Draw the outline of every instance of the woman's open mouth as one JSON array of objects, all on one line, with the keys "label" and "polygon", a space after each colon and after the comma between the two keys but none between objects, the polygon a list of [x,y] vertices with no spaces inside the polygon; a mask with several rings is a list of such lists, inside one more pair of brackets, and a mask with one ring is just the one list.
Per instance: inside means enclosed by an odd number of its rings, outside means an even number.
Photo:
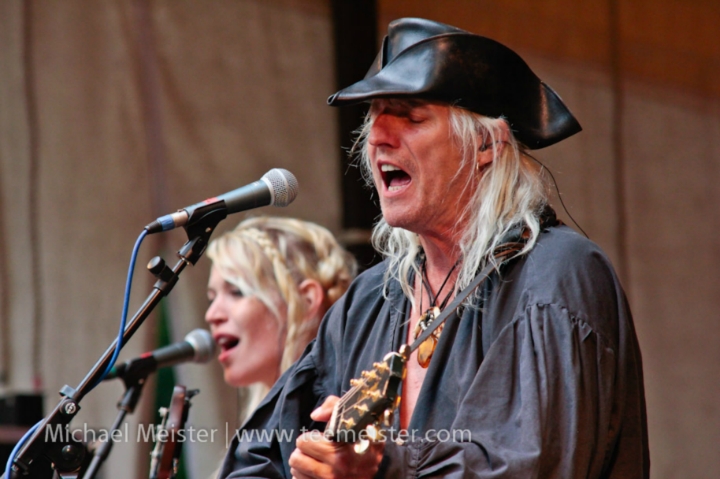
[{"label": "woman's open mouth", "polygon": [[216,337],[215,340],[216,343],[220,349],[220,354],[218,358],[221,361],[228,356],[229,352],[235,348],[239,344],[240,340],[236,337],[231,335],[227,335],[223,334]]},{"label": "woman's open mouth", "polygon": [[395,166],[388,164],[381,164],[380,169],[383,182],[387,190],[390,192],[398,191],[405,187],[411,183],[411,177],[403,170]]}]

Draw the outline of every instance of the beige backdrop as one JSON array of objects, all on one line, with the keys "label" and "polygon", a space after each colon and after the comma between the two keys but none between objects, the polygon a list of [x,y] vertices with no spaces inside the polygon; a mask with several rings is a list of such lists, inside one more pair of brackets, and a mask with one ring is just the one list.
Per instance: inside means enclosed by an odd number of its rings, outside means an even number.
[{"label": "beige backdrop", "polygon": [[[57,402],[56,392],[64,383],[75,387],[116,334],[128,259],[139,229],[156,216],[258,179],[269,167],[284,167],[296,173],[302,187],[298,200],[285,210],[269,209],[266,213],[292,215],[319,222],[337,232],[340,224],[339,168],[334,113],[324,100],[334,90],[330,9],[326,0],[102,1],[66,0],[62,2],[0,0],[0,387],[4,391],[44,390],[48,408]],[[598,0],[594,2],[512,0],[503,2],[380,0],[380,32],[384,32],[388,20],[401,16],[426,16],[493,37],[518,50],[542,78],[561,94],[584,126],[583,133],[537,154],[555,173],[566,204],[581,226],[608,252],[618,266],[634,312],[645,365],[653,479],[714,477],[720,468],[720,326],[717,312],[720,306],[720,211],[720,41],[720,5],[716,2]],[[177,369],[182,383],[202,389],[190,413],[193,426],[219,429],[219,442],[193,445],[186,453],[195,479],[208,477],[224,451],[225,423],[236,426],[236,393],[223,384],[217,366],[186,365]],[[169,301],[175,340],[202,324],[208,263],[204,260],[185,272]],[[131,314],[148,292],[152,282],[142,265],[159,252],[170,262],[185,238],[177,231],[147,239],[138,261]],[[77,421],[108,428],[122,387],[107,383],[86,398]],[[132,443],[118,445],[105,469],[106,477],[127,477],[127,464],[136,464],[138,478],[146,475],[146,451]],[[151,317],[122,353],[125,359],[153,347],[155,322]],[[150,393],[131,421],[131,429],[149,414]],[[241,219],[238,215],[221,224],[222,231]]]},{"label": "beige backdrop", "polygon": [[518,51],[545,81],[560,93],[585,128],[583,132],[538,154],[555,173],[567,207],[589,235],[607,251],[617,267],[631,304],[643,355],[651,453],[651,477],[655,479],[702,479],[716,476],[720,466],[720,298],[720,114],[720,2],[713,0],[597,0],[593,1],[553,0],[471,1],[379,0],[381,26],[396,17],[426,16],[497,39]]},{"label": "beige backdrop", "polygon": [[[33,390],[36,376],[50,408],[58,401],[57,392],[65,383],[76,387],[117,333],[126,272],[132,247],[143,226],[160,215],[259,179],[270,167],[285,167],[296,174],[302,190],[297,202],[283,210],[267,208],[265,213],[297,216],[316,221],[336,231],[339,225],[339,165],[334,112],[324,104],[333,87],[331,24],[325,2],[239,1],[187,2],[166,1],[34,2],[0,1],[0,154],[2,182],[2,325],[0,347],[6,390]],[[216,467],[225,449],[225,422],[237,427],[235,391],[223,384],[218,364],[177,368],[183,384],[201,389],[190,414],[194,426],[220,430],[216,443],[196,443],[186,451],[195,478],[206,477]],[[185,272],[169,300],[176,340],[203,324],[208,265],[205,259]],[[132,314],[149,292],[152,277],[143,269],[149,258],[158,253],[174,264],[174,253],[185,241],[182,230],[147,239],[139,257],[131,310]],[[104,384],[82,401],[82,411],[74,422],[108,428],[115,415],[115,403],[123,390],[119,384]],[[127,477],[127,465],[139,462],[137,477],[147,475],[145,451],[133,443],[117,445],[105,469],[107,477]],[[151,317],[122,353],[121,359],[152,348],[156,326]],[[153,386],[145,390],[145,411],[138,411],[131,420],[131,434],[138,420],[146,420]],[[240,215],[226,220],[220,230],[234,226]]]}]

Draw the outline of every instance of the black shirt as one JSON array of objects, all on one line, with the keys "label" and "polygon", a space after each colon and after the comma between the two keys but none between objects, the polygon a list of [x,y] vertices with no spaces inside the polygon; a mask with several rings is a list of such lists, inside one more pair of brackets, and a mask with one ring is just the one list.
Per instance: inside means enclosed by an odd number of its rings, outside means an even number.
[{"label": "black shirt", "polygon": [[[407,432],[391,431],[405,441],[387,441],[378,477],[525,478],[649,478],[649,460],[641,360],[632,320],[622,288],[606,256],[596,245],[565,226],[547,228],[527,255],[510,263],[483,285],[475,303],[447,321],[429,367]],[[291,477],[288,462],[296,437],[306,429],[324,429],[324,424],[315,424],[308,416],[329,395],[342,395],[349,387],[349,382],[392,350],[396,352],[407,336],[406,301],[396,281],[389,284],[386,298],[383,294],[383,276],[388,263],[383,263],[361,274],[325,317],[317,337],[294,366],[285,373],[235,437],[218,477]]]}]

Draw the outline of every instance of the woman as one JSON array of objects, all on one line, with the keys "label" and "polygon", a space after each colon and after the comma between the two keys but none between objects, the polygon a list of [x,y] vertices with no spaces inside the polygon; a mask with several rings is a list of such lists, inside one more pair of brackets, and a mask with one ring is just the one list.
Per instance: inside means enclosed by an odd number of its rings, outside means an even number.
[{"label": "woman", "polygon": [[238,387],[249,387],[250,394],[244,412],[251,411],[279,377],[299,356],[310,341],[314,338],[321,319],[327,310],[346,290],[356,273],[355,259],[340,246],[329,231],[313,223],[287,218],[259,217],[244,220],[232,231],[211,242],[206,253],[213,263],[208,286],[208,297],[210,303],[205,317],[221,352],[218,358],[223,368],[225,383]]}]

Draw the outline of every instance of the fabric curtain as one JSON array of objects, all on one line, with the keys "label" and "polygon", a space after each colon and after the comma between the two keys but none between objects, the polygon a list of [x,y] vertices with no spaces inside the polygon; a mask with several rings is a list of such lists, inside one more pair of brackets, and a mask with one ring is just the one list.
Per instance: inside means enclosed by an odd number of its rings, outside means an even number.
[{"label": "fabric curtain", "polygon": [[[250,214],[289,215],[311,220],[337,231],[340,223],[339,158],[334,112],[324,102],[334,89],[330,10],[324,1],[234,1],[192,2],[131,0],[110,2],[0,1],[0,218],[1,298],[0,361],[4,390],[44,392],[47,411],[59,401],[56,392],[65,384],[76,387],[117,334],[125,280],[132,247],[143,226],[158,216],[259,179],[268,170],[278,166],[294,172],[300,184],[299,198],[286,209],[265,208]],[[217,431],[213,441],[192,441],[183,451],[193,477],[208,477],[225,452],[225,433],[237,427],[237,392],[223,383],[219,364],[178,366],[179,383],[202,390],[191,407],[190,421],[195,428]],[[192,329],[204,327],[205,289],[209,266],[204,258],[193,268],[187,268],[168,300],[172,332],[177,342]],[[104,478],[135,470],[138,477],[147,474],[149,444],[137,443],[137,424],[151,419],[152,385],[147,385],[139,409],[129,419],[130,437],[117,444],[104,468]],[[131,317],[148,294],[154,279],[143,266],[158,253],[172,266],[176,252],[187,239],[181,230],[147,238],[139,254],[130,309]],[[72,427],[108,428],[116,414],[115,404],[124,390],[118,381],[101,385],[84,399]],[[121,353],[121,361],[155,347],[155,317],[150,317]],[[226,218],[214,236],[236,225],[243,215]]]}]

